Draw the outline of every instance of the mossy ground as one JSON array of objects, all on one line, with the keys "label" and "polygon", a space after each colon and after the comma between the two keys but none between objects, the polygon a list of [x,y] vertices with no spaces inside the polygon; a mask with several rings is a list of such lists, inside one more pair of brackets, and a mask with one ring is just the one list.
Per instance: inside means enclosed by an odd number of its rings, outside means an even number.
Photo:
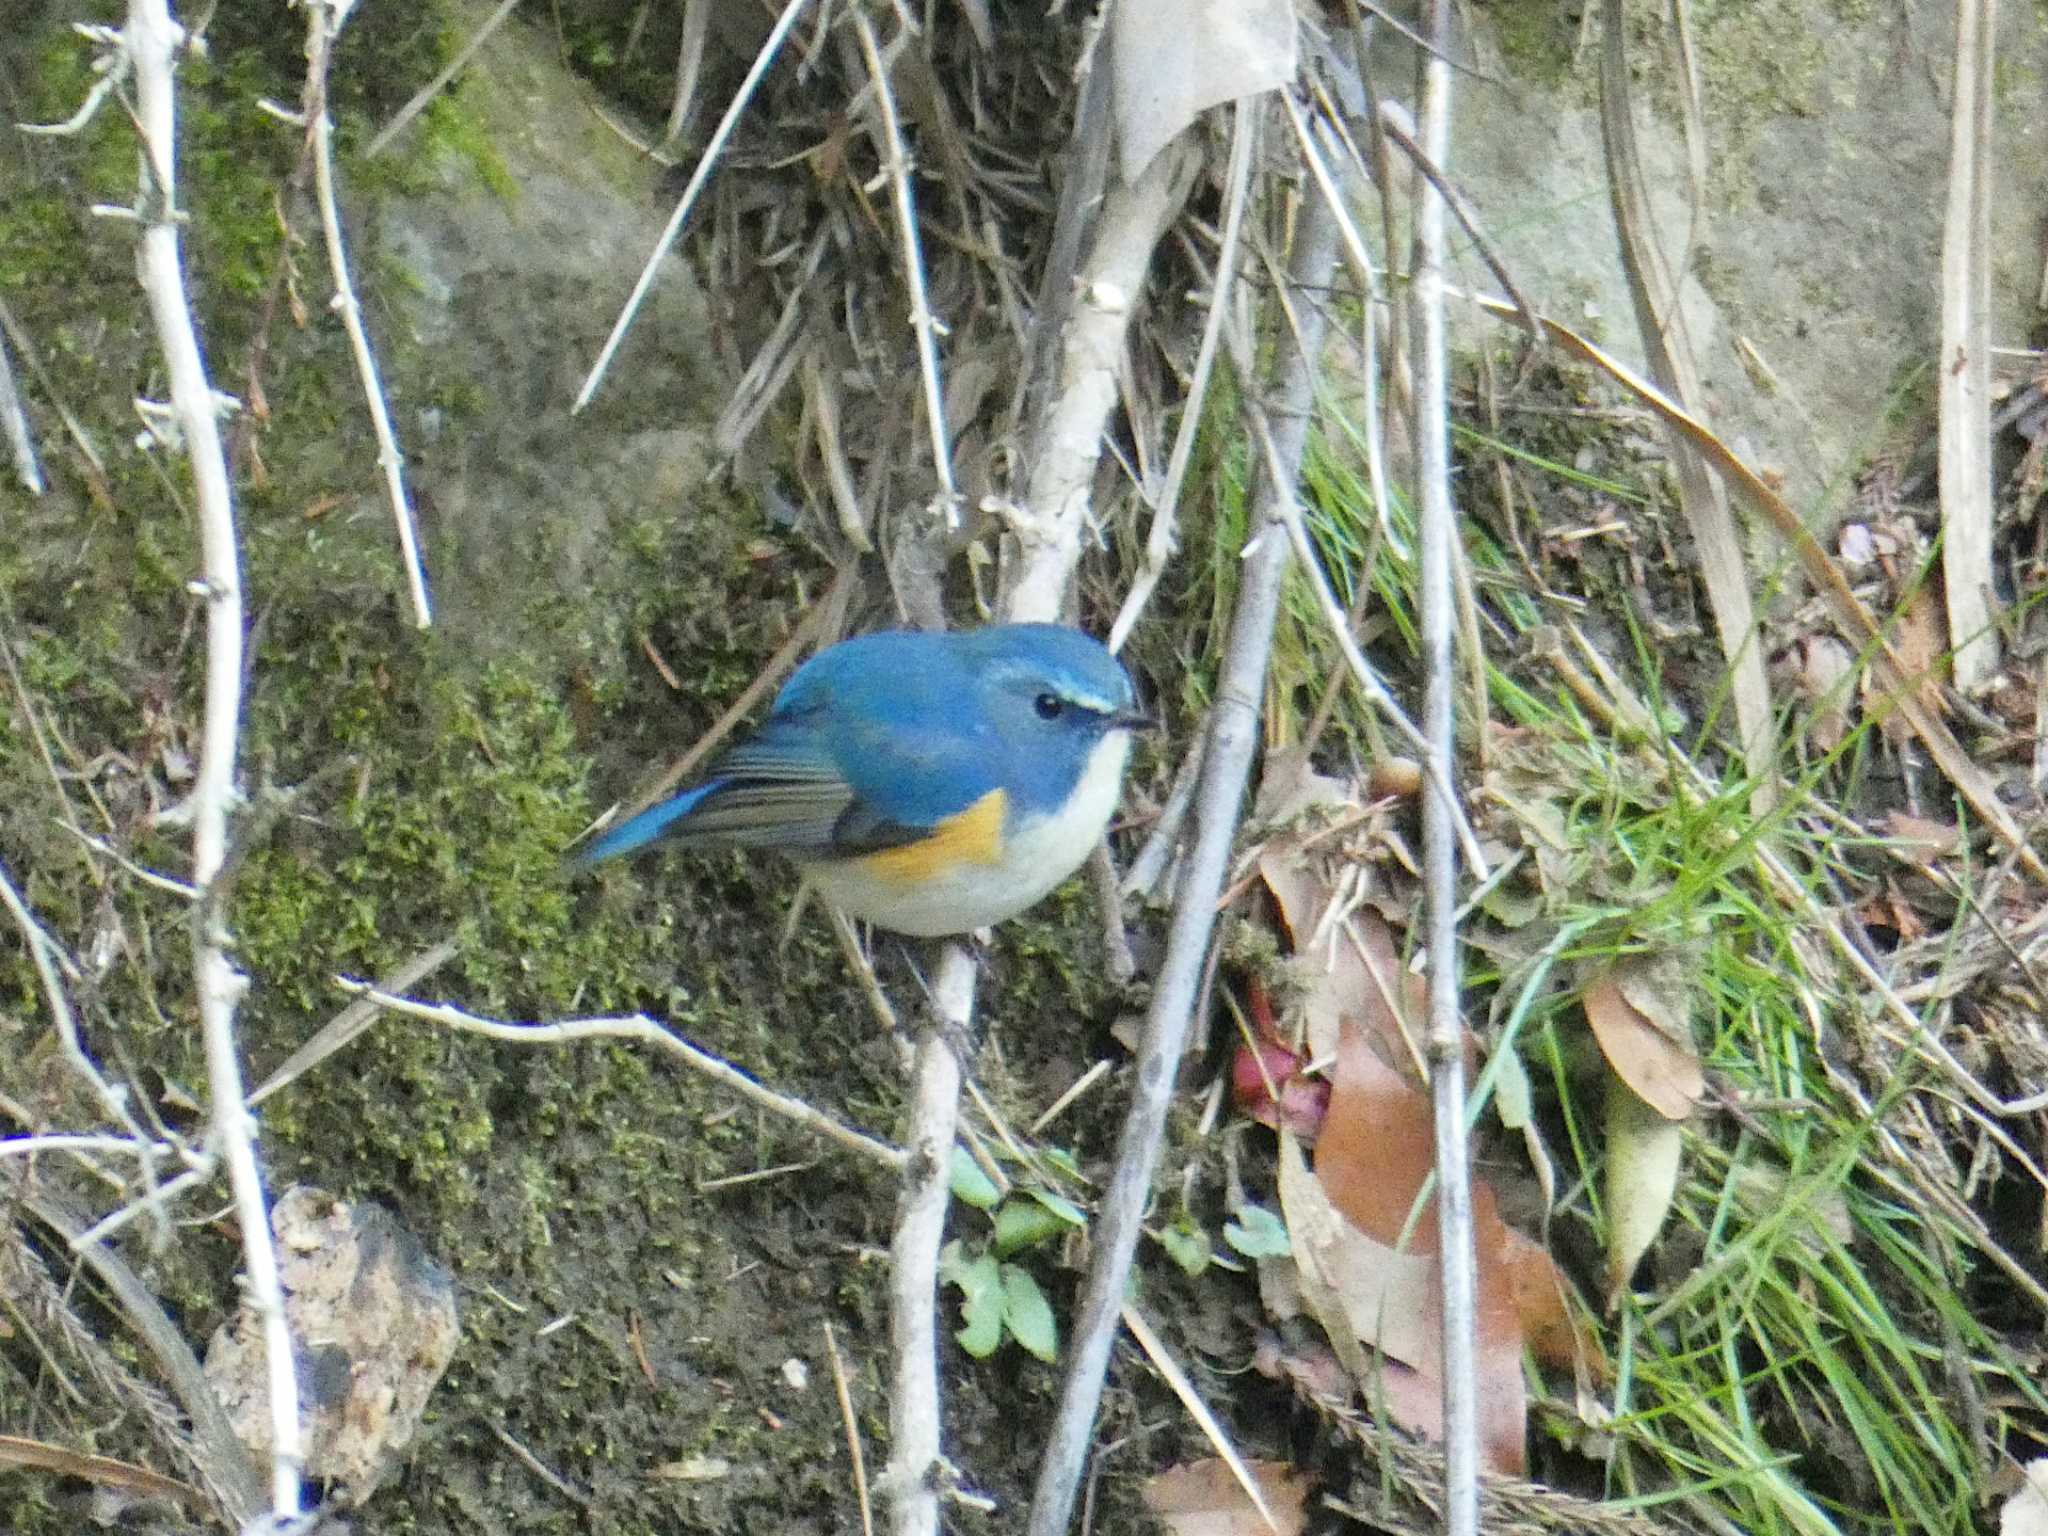
[{"label": "mossy ground", "polygon": [[[578,553],[574,590],[543,583],[496,593],[490,618],[419,635],[406,624],[388,524],[333,510],[375,457],[340,332],[316,314],[326,279],[312,221],[288,188],[299,137],[253,104],[298,99],[301,41],[270,6],[230,3],[216,13],[209,56],[182,76],[190,274],[215,381],[249,407],[231,430],[250,614],[242,863],[230,918],[251,985],[239,1026],[252,1077],[268,1071],[342,1005],[335,974],[375,975],[449,934],[460,954],[419,990],[488,1015],[527,1019],[646,1010],[778,1086],[890,1135],[900,1103],[895,1062],[816,920],[776,947],[793,879],[739,857],[672,859],[569,878],[559,856],[598,806],[691,741],[784,638],[821,563],[795,543],[763,560],[766,526],[745,507],[695,507],[686,532],[666,507],[614,507],[601,557]],[[378,1531],[842,1529],[850,1498],[839,1420],[822,1366],[820,1322],[837,1325],[872,1444],[883,1422],[881,1278],[894,1192],[885,1181],[641,1051],[607,1043],[529,1050],[392,1019],[265,1104],[262,1150],[275,1188],[299,1180],[389,1205],[458,1280],[465,1335],[411,1461],[373,1506]],[[74,140],[13,140],[0,169],[0,289],[39,349],[38,424],[61,401],[93,446],[45,437],[48,497],[0,491],[13,536],[0,553],[0,627],[19,659],[21,690],[0,717],[0,854],[54,935],[114,957],[83,998],[92,1048],[194,1090],[204,1084],[180,902],[114,876],[57,827],[63,808],[146,865],[178,873],[189,850],[155,818],[188,787],[204,661],[182,467],[138,446],[131,397],[164,392],[123,229],[83,210],[132,195],[133,145],[125,118],[112,110]],[[1017,926],[993,962],[990,1011],[1010,1051],[998,1089],[1041,1106],[1096,1049],[1114,1006],[1084,899]],[[436,8],[368,7],[345,37],[334,101],[345,148],[433,72],[449,41]],[[51,1048],[33,973],[19,951],[0,945],[0,1091],[67,1124],[91,1118]],[[237,1251],[229,1230],[189,1228],[146,1271],[197,1347],[231,1314]],[[9,118],[62,118],[90,84],[89,57],[52,7],[33,44],[0,47]],[[140,1454],[138,1438],[66,1420],[33,1349],[0,1339],[0,1423],[113,1454]],[[1051,1371],[982,1368],[949,1361],[965,1437],[990,1449],[1051,1390]],[[453,432],[488,405],[495,380],[460,377],[390,328],[387,370],[441,407]],[[402,161],[352,184],[402,190],[426,157],[449,156],[502,196],[455,96]],[[70,1528],[75,1512],[41,1479],[4,1475],[0,1503],[21,1536]],[[973,1473],[1016,1508],[1035,1457],[1013,1431],[1004,1455],[972,1453]],[[639,659],[637,635],[689,661],[687,694],[671,694]],[[504,1435],[593,1499],[590,1515],[522,1467]],[[516,553],[520,572],[547,571],[559,552],[541,532]],[[278,286],[288,253],[313,319],[298,324]],[[894,995],[915,1000],[907,953],[883,949]],[[716,1457],[727,1475],[698,1482],[656,1469]],[[709,1190],[722,1177],[795,1162],[801,1172]],[[813,1364],[809,1391],[785,1387],[779,1369],[792,1356]],[[261,399],[249,390],[261,338]]]}]

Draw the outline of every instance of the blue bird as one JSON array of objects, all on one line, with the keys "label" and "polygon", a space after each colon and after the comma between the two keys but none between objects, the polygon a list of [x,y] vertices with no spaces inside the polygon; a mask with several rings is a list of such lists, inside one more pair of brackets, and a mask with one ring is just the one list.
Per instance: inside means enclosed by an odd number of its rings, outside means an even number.
[{"label": "blue bird", "polygon": [[602,834],[575,861],[586,866],[661,841],[692,848],[765,848],[792,857],[812,887],[847,915],[908,936],[956,935],[1001,921],[1035,904],[1077,869],[1100,838],[1118,801],[1133,729],[1146,725],[1126,670],[1101,644],[1076,629],[1050,624],[1020,624],[949,633],[883,632],[841,642],[819,653],[791,676],[761,728],[720,755],[703,780]]}]

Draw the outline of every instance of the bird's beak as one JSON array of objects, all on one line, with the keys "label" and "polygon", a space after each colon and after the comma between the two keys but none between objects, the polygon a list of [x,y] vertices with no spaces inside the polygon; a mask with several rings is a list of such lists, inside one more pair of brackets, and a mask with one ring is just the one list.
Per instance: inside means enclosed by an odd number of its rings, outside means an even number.
[{"label": "bird's beak", "polygon": [[1157,729],[1160,723],[1156,718],[1137,711],[1125,711],[1111,717],[1111,724],[1113,728],[1137,731]]}]

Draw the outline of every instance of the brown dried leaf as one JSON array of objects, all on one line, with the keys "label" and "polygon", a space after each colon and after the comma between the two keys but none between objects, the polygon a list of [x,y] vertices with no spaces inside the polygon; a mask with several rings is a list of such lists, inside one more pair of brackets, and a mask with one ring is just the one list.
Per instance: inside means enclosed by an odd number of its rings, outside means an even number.
[{"label": "brown dried leaf", "polygon": [[1673,1122],[1686,1120],[1704,1090],[1704,1072],[1690,1042],[1689,993],[1675,990],[1686,983],[1667,963],[1631,959],[1622,962],[1587,986],[1581,1002],[1600,1048],[1619,1078],[1657,1112]]},{"label": "brown dried leaf", "polygon": [[1886,836],[1891,840],[1890,852],[1909,863],[1925,866],[1957,851],[1961,845],[1961,835],[1957,826],[1895,810],[1882,819]]},{"label": "brown dried leaf", "polygon": [[1854,662],[1848,646],[1833,634],[1818,634],[1806,637],[1799,647],[1797,682],[1799,691],[1813,706],[1807,729],[1815,747],[1822,753],[1832,752],[1846,737],[1850,721],[1851,694],[1845,683]]},{"label": "brown dried leaf", "polygon": [[[1426,1352],[1408,1360],[1431,1386],[1440,1384],[1439,1239],[1435,1199],[1425,1204],[1410,1226],[1410,1215],[1434,1165],[1430,1099],[1382,1062],[1357,1029],[1347,1029],[1340,1040],[1328,1113],[1316,1148],[1315,1173],[1334,1208],[1390,1254],[1406,1233],[1406,1254],[1424,1256],[1428,1264]],[[1493,1189],[1475,1178],[1472,1191],[1478,1314],[1476,1320],[1482,1452],[1488,1471],[1518,1476],[1526,1465],[1526,1414],[1522,1356],[1524,1342],[1510,1258],[1511,1233],[1500,1217]],[[1339,1274],[1340,1292],[1361,1282]],[[1385,1317],[1379,1324],[1383,1334],[1395,1321]],[[1383,1337],[1381,1347],[1397,1353]]]},{"label": "brown dried leaf", "polygon": [[1246,1462],[1273,1518],[1270,1527],[1223,1459],[1209,1458],[1172,1467],[1149,1478],[1140,1492],[1146,1506],[1172,1536],[1265,1536],[1269,1531],[1281,1536],[1300,1536],[1307,1524],[1308,1473],[1283,1462],[1257,1460]]},{"label": "brown dried leaf", "polygon": [[1305,1038],[1310,1059],[1326,1060],[1337,1052],[1343,1020],[1356,1023],[1384,1061],[1406,1065],[1417,1058],[1414,1036],[1402,1021],[1422,1018],[1424,983],[1401,965],[1389,928],[1376,912],[1362,906],[1338,922],[1323,922],[1333,892],[1319,862],[1305,856],[1295,840],[1278,838],[1259,855],[1258,870],[1277,905],[1295,951],[1293,978],[1300,984]]}]

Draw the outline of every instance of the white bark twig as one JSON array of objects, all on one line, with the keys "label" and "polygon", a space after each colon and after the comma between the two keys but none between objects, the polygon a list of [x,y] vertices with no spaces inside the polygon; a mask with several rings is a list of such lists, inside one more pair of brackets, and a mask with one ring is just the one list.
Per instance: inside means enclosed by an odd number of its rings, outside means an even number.
[{"label": "white bark twig", "polygon": [[46,489],[31,429],[25,413],[15,379],[8,347],[4,338],[0,336],[0,423],[4,423],[18,477],[31,495],[40,496]]},{"label": "white bark twig", "polygon": [[445,1004],[430,1004],[391,994],[356,978],[337,976],[334,983],[352,996],[374,1007],[496,1040],[523,1045],[557,1045],[595,1038],[622,1038],[655,1046],[756,1105],[894,1172],[905,1167],[906,1154],[829,1117],[808,1104],[773,1091],[728,1062],[700,1049],[645,1014],[578,1019],[544,1024],[491,1020]]},{"label": "white bark twig", "polygon": [[[1196,800],[1196,835],[1181,878],[1165,956],[1146,1017],[1132,1099],[1118,1146],[1114,1174],[1092,1228],[1093,1258],[1077,1316],[1060,1407],[1048,1441],[1027,1528],[1031,1536],[1064,1536],[1087,1457],[1087,1449],[1176,1080],[1194,1012],[1252,759],[1257,749],[1265,675],[1291,547],[1277,498],[1292,495],[1260,461],[1251,540],[1247,547]],[[1324,330],[1324,305],[1303,304],[1295,341],[1270,407],[1283,464],[1296,474],[1305,445]],[[1317,293],[1328,287],[1338,247],[1335,221],[1325,201],[1316,198],[1304,209],[1291,265],[1296,288]]]},{"label": "white bark twig", "polygon": [[591,400],[653,283],[662,260],[671,249],[710,176],[734,128],[787,37],[811,0],[788,0],[714,132],[599,355],[571,407],[571,414],[580,413]]},{"label": "white bark twig", "polygon": [[1111,627],[1107,643],[1112,652],[1120,651],[1151,597],[1176,547],[1178,501],[1206,402],[1211,374],[1233,293],[1262,103],[1241,101],[1233,107],[1231,151],[1225,178],[1225,219],[1204,329],[1162,485],[1158,492],[1141,566]]},{"label": "white bark twig", "polygon": [[942,946],[931,988],[931,1017],[919,1034],[914,1067],[908,1158],[891,1245],[890,1296],[892,1347],[889,1459],[881,1480],[892,1536],[937,1536],[942,1475],[940,1397],[937,1364],[937,1306],[938,1264],[949,1200],[951,1156],[956,1134],[962,1071],[957,1054],[972,1020],[976,977],[975,960],[962,944],[950,942]]},{"label": "white bark twig", "polygon": [[390,419],[379,374],[350,276],[335,187],[331,118],[328,111],[328,79],[333,43],[344,25],[355,0],[308,0],[307,72],[303,110],[311,138],[316,196],[335,289],[330,306],[342,319],[362,384],[379,450],[378,457],[406,571],[409,597],[416,627],[426,629],[432,624],[431,610],[418,545],[416,522],[403,476],[404,461]]},{"label": "white bark twig", "polygon": [[[1445,297],[1446,201],[1433,180],[1419,182],[1412,284],[1416,377],[1414,394],[1420,499],[1421,637],[1426,677],[1424,723],[1434,792],[1424,802],[1424,875],[1429,992],[1427,1042],[1430,1063],[1438,1188],[1445,1462],[1445,1528],[1449,1536],[1478,1536],[1476,1284],[1470,1174],[1465,1129],[1465,1074],[1457,944],[1457,811],[1449,788],[1455,772],[1455,513],[1451,497]],[[1431,0],[1425,14],[1432,50],[1423,59],[1418,129],[1424,155],[1436,167],[1449,164],[1452,71],[1444,61],[1450,42],[1451,0]]]},{"label": "white bark twig", "polygon": [[137,126],[141,137],[140,272],[169,377],[171,402],[193,470],[203,573],[195,588],[206,601],[207,661],[200,760],[193,795],[193,884],[208,895],[193,910],[195,976],[212,1106],[211,1140],[227,1167],[242,1243],[249,1301],[264,1337],[269,1392],[271,1513],[282,1522],[300,1514],[302,1443],[296,1373],[262,1179],[254,1149],[255,1120],[246,1108],[234,1016],[248,982],[229,959],[221,893],[212,887],[226,860],[228,809],[235,795],[244,641],[238,541],[214,394],[205,370],[182,274],[176,197],[174,56],[186,37],[162,0],[131,0],[122,40],[135,78]]},{"label": "white bark twig", "polygon": [[1090,496],[1106,421],[1117,400],[1119,367],[1132,317],[1158,242],[1182,206],[1200,157],[1182,141],[1161,152],[1136,184],[1114,186],[1105,199],[1091,248],[1077,278],[1078,290],[1064,336],[1058,375],[1033,438],[1033,455],[1024,505],[1005,508],[1015,549],[1004,565],[1004,614],[1010,620],[1058,620],[1090,521]]},{"label": "white bark twig", "polygon": [[855,8],[851,16],[873,85],[882,123],[886,153],[884,169],[892,187],[912,323],[915,332],[935,474],[939,485],[937,510],[948,528],[958,525],[959,496],[952,471],[937,344],[940,327],[930,309],[915,208],[910,159],[904,143],[888,75],[866,14]]}]

